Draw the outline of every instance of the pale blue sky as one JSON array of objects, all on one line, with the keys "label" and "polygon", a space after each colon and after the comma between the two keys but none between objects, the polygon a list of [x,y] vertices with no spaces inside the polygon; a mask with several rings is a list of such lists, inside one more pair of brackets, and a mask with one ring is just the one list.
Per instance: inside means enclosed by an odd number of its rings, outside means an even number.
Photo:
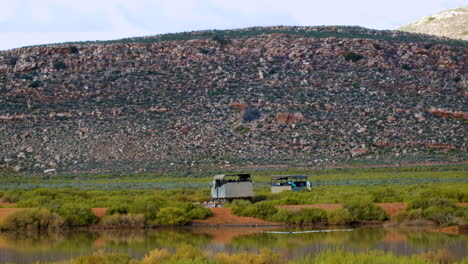
[{"label": "pale blue sky", "polygon": [[421,17],[447,9],[468,5],[468,0],[307,0],[149,0],[0,0],[0,50],[8,49],[28,45],[85,40],[98,40],[207,29],[229,29],[255,26],[284,25],[312,26],[317,25],[356,25],[377,29],[395,29]]}]

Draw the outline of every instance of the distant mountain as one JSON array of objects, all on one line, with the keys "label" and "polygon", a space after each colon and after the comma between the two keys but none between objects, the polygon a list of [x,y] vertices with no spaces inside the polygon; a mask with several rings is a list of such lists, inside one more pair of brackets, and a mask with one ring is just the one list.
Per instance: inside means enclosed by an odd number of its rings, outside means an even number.
[{"label": "distant mountain", "polygon": [[409,32],[427,34],[443,37],[446,37],[456,39],[468,40],[468,6],[447,10],[428,16],[423,17],[407,25],[402,27],[398,30]]},{"label": "distant mountain", "polygon": [[136,172],[170,170],[227,169],[240,166],[286,165],[303,166],[350,164],[368,165],[467,161],[467,78],[468,42],[402,32],[373,30],[356,27],[259,27],[236,30],[191,32],[102,42],[74,43],[29,47],[0,52],[0,168],[28,173],[67,172]]}]

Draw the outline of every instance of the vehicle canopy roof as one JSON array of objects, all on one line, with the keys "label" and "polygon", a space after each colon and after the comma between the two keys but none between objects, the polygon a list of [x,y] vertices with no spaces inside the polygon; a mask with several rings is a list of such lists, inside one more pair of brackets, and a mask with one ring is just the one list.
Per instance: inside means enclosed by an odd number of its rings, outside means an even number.
[{"label": "vehicle canopy roof", "polygon": [[250,180],[251,176],[251,174],[221,174],[219,175],[215,175],[213,178],[213,180],[223,180],[227,177],[233,177],[238,178],[242,181],[245,181]]},{"label": "vehicle canopy roof", "polygon": [[284,181],[288,180],[305,181],[307,180],[308,176],[306,175],[273,175],[272,177],[271,175],[271,180],[274,181],[279,181],[284,180]]}]

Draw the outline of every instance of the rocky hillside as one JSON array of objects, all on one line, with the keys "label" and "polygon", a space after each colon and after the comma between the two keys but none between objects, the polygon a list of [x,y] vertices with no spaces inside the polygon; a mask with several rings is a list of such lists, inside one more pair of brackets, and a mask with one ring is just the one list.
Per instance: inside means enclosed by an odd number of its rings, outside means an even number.
[{"label": "rocky hillside", "polygon": [[447,10],[431,15],[423,17],[405,26],[400,28],[399,30],[403,31],[433,35],[442,37],[446,37],[456,39],[460,39],[468,41],[468,6]]},{"label": "rocky hillside", "polygon": [[387,164],[438,161],[467,161],[466,131],[468,115],[467,102],[467,42],[430,38],[426,36],[350,27],[275,27],[224,31],[204,31],[107,42],[65,44],[22,48],[0,53],[0,166],[5,169],[29,173],[110,171],[115,172],[131,172],[210,168],[228,168],[237,166],[282,164],[308,166],[357,163],[362,164]]}]

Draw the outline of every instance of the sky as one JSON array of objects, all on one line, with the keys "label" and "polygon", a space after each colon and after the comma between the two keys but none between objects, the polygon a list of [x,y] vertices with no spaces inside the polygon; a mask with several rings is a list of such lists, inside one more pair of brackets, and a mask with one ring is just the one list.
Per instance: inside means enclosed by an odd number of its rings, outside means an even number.
[{"label": "sky", "polygon": [[0,51],[30,45],[74,41],[118,39],[126,37],[145,36],[157,34],[209,29],[230,29],[257,26],[290,25],[303,26],[332,25],[355,25],[377,29],[396,29],[421,17],[449,9],[468,5],[468,0],[0,0]]}]

